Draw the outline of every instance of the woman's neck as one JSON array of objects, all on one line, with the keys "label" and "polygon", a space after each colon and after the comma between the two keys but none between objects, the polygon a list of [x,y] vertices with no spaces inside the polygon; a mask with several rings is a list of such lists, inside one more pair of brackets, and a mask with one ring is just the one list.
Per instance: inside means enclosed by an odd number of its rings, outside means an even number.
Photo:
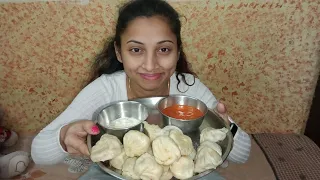
[{"label": "woman's neck", "polygon": [[169,95],[170,87],[170,81],[167,82],[169,83],[166,83],[159,88],[155,90],[149,91],[144,89],[138,85],[131,82],[129,78],[127,76],[126,80],[127,88],[127,95],[129,100],[131,99],[142,98],[158,96],[165,96]]}]

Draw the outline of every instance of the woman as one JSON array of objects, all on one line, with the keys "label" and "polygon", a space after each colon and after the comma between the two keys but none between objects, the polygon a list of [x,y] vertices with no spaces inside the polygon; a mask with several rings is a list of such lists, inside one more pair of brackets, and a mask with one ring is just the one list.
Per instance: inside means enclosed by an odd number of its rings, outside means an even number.
[{"label": "woman", "polygon": [[[172,94],[183,94],[197,98],[205,102],[208,107],[212,109],[217,108],[219,113],[225,113],[225,108],[223,104],[219,104],[210,90],[195,77],[190,69],[183,50],[180,33],[181,29],[181,25],[178,14],[167,2],[160,0],[135,0],[128,3],[119,10],[119,15],[116,27],[116,35],[108,41],[103,50],[97,57],[94,65],[93,74],[93,81],[84,88],[62,114],[61,114],[38,134],[33,141],[32,146],[32,157],[35,163],[40,164],[53,164],[61,162],[69,154],[89,155],[88,148],[84,140],[88,134],[97,134],[99,130],[91,120],[94,111],[103,105],[115,101],[146,97],[171,95]],[[228,158],[235,162],[245,162],[249,157],[251,142],[249,136],[238,127],[232,151]]]}]

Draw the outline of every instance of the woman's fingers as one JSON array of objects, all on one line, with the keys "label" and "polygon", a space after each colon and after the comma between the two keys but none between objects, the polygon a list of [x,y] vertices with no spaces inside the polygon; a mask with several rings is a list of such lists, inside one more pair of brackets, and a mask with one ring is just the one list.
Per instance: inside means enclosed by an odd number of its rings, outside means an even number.
[{"label": "woman's fingers", "polygon": [[69,139],[68,145],[66,142],[67,149],[70,154],[72,152],[69,152],[70,149],[73,153],[79,153],[83,155],[89,156],[90,155],[87,144],[85,143],[85,139],[74,136],[74,137]]},{"label": "woman's fingers", "polygon": [[80,152],[70,146],[67,147],[67,151],[69,154],[76,155],[82,155]]},{"label": "woman's fingers", "polygon": [[219,102],[216,107],[215,110],[220,116],[221,117],[223,118],[226,123],[230,124],[230,123],[228,119],[227,111],[226,107],[223,103]]},{"label": "woman's fingers", "polygon": [[82,129],[89,134],[94,135],[99,134],[100,131],[99,130],[98,126],[92,121],[84,121],[80,124],[82,125]]},{"label": "woman's fingers", "polygon": [[226,106],[222,103],[220,101],[217,105],[216,109],[218,113],[222,114],[226,114],[227,112]]},{"label": "woman's fingers", "polygon": [[98,126],[96,126],[94,122],[90,120],[81,120],[68,125],[63,141],[66,147],[66,149],[69,153],[74,154],[80,154],[88,156],[90,155],[86,142],[86,138],[88,134],[98,134],[99,130]]}]

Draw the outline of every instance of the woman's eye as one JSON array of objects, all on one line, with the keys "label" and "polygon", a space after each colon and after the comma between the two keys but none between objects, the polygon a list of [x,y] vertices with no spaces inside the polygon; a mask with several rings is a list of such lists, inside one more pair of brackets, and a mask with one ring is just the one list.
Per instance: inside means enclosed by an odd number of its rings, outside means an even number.
[{"label": "woman's eye", "polygon": [[163,53],[164,53],[171,51],[167,48],[161,48],[159,51]]},{"label": "woman's eye", "polygon": [[138,48],[133,48],[129,51],[136,53],[138,53],[142,51]]}]

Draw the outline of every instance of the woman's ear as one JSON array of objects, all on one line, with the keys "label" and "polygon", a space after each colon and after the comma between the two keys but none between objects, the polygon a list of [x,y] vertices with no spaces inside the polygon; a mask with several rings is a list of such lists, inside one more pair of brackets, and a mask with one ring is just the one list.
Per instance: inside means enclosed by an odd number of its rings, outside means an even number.
[{"label": "woman's ear", "polygon": [[114,47],[117,59],[121,64],[122,62],[122,60],[120,50],[117,45],[115,41],[114,43]]}]

